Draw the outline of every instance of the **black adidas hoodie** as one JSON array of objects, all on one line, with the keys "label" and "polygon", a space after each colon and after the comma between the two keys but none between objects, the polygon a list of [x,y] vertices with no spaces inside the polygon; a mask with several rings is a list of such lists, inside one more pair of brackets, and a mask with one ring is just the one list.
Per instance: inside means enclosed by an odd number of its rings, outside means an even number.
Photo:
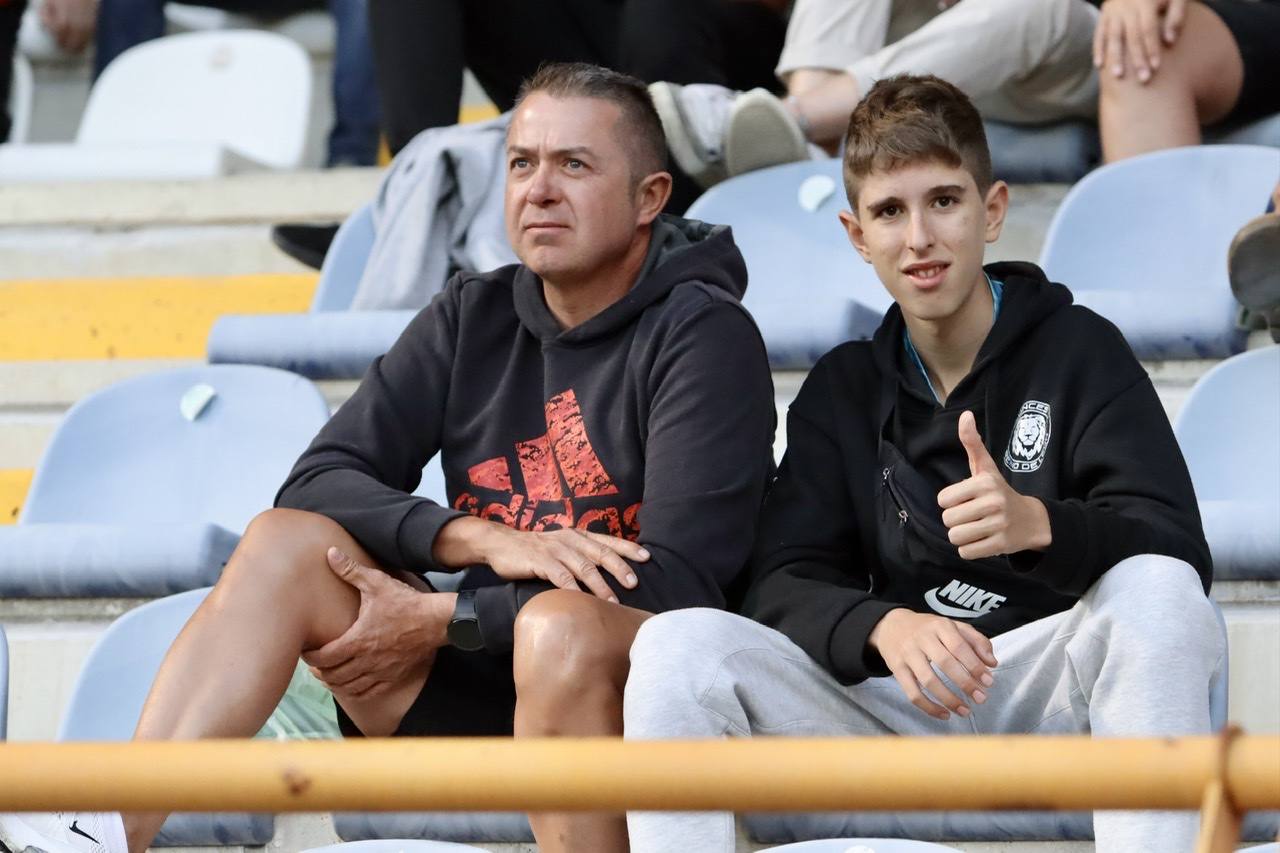
[{"label": "black adidas hoodie", "polygon": [[[850,342],[829,352],[812,370],[788,413],[788,450],[765,505],[753,559],[753,582],[745,602],[746,614],[785,633],[844,684],[890,673],[866,640],[883,614],[897,606],[964,620],[991,636],[1070,607],[1110,567],[1133,554],[1156,553],[1183,559],[1197,569],[1207,592],[1212,567],[1187,469],[1155,389],[1114,325],[1073,301],[1067,287],[1049,282],[1039,268],[1027,263],[998,263],[985,268],[992,278],[1003,282],[1002,308],[969,373],[940,406],[904,348],[902,311],[893,305],[871,342]],[[948,541],[935,496],[942,488],[970,476],[966,455],[958,437],[958,418],[964,410],[973,410],[984,444],[1015,491],[1044,500],[1054,540],[1048,550],[967,562]]]},{"label": "black adidas hoodie", "polygon": [[[639,540],[652,556],[635,567],[639,585],[629,591],[605,575],[623,604],[655,612],[689,606],[724,607],[724,590],[746,564],[763,493],[771,471],[775,408],[766,351],[757,328],[738,300],[746,288],[746,266],[728,228],[662,216],[655,226],[646,262],[635,286],[621,299],[575,329],[562,330],[545,303],[540,278],[518,264],[483,274],[461,273],[414,319],[388,353],[374,362],[353,396],[338,410],[299,460],[277,496],[277,505],[322,513],[345,527],[382,566],[420,572],[444,569],[432,561],[432,545],[442,525],[465,512],[527,531],[575,527]],[[463,587],[481,587],[476,597],[478,621],[488,652],[510,652],[515,612],[534,595],[552,587],[540,581],[503,582],[487,567],[474,567]],[[440,451],[451,509],[412,495],[425,463]]]}]

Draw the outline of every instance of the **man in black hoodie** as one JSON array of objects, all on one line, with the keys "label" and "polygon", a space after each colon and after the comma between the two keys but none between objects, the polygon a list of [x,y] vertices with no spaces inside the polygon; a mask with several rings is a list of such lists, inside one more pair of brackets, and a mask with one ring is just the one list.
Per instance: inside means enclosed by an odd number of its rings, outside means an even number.
[{"label": "man in black hoodie", "polygon": [[[853,113],[846,139],[844,174],[851,210],[840,215],[854,247],[896,299],[872,341],[839,346],[816,364],[789,411],[788,450],[762,512],[745,612],[756,620],[700,609],[650,619],[636,639],[624,706],[628,738],[793,735],[1052,733],[1174,735],[1209,731],[1209,685],[1223,664],[1225,642],[1207,595],[1212,569],[1188,473],[1155,390],[1114,325],[1072,301],[1069,291],[1026,262],[982,265],[984,244],[998,238],[1007,207],[1007,186],[993,179],[980,116],[956,88],[934,77],[898,77],[877,84]],[[1099,812],[1094,819],[1099,851],[1188,850],[1194,838],[1195,815]],[[632,851],[734,849],[731,815],[631,815]],[[964,768],[946,768],[963,785]]]},{"label": "man in black hoodie", "polygon": [[[482,274],[459,274],[412,323],[305,451],[278,495],[278,507],[253,521],[219,582],[173,644],[136,729],[138,739],[250,736],[261,727],[285,691],[300,653],[333,691],[346,734],[384,735],[619,735],[630,640],[647,615],[674,607],[725,605],[724,590],[747,561],[761,498],[772,470],[773,396],[763,340],[738,300],[746,286],[746,266],[727,228],[659,216],[670,190],[661,125],[642,83],[600,67],[548,65],[527,84],[509,130],[506,211],[509,239],[523,263]],[[164,815],[69,815],[0,819],[0,840],[14,850],[78,842],[74,828],[117,840],[106,851],[145,850]],[[543,815],[532,817],[541,850],[614,851],[627,847],[622,815]],[[450,507],[412,496],[424,465],[441,452]],[[419,573],[469,569],[458,593],[433,592]]]}]

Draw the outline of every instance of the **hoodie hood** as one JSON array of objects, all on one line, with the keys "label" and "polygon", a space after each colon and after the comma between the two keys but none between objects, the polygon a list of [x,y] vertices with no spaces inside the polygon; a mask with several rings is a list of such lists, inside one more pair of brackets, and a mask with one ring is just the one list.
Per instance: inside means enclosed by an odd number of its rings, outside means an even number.
[{"label": "hoodie hood", "polygon": [[[998,262],[984,266],[984,271],[994,280],[1002,282],[1004,287],[999,315],[979,350],[970,374],[954,389],[952,397],[968,396],[966,389],[986,368],[1054,313],[1072,304],[1072,295],[1064,285],[1050,282],[1042,270],[1034,264],[1025,262]],[[872,350],[877,365],[885,375],[899,375],[903,386],[914,391],[913,384],[901,375],[904,363],[900,356],[905,326],[900,306],[893,304],[872,339]]]},{"label": "hoodie hood", "polygon": [[525,266],[518,266],[513,283],[515,309],[521,324],[541,340],[573,345],[587,343],[609,335],[628,325],[650,305],[665,298],[679,285],[696,284],[721,289],[739,301],[745,293],[747,277],[745,261],[736,245],[730,228],[663,214],[655,220],[645,261],[635,283],[626,295],[584,323],[563,331],[545,303],[542,280]]}]

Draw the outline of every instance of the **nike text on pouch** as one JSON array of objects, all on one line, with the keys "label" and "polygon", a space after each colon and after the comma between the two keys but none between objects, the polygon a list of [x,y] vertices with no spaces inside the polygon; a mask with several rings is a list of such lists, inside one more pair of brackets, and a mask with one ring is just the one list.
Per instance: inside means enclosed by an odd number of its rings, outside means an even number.
[{"label": "nike text on pouch", "polygon": [[982,616],[1000,607],[1007,597],[981,589],[953,578],[945,587],[940,588],[936,587],[927,591],[924,596],[926,603],[936,612],[949,617],[970,619]]}]

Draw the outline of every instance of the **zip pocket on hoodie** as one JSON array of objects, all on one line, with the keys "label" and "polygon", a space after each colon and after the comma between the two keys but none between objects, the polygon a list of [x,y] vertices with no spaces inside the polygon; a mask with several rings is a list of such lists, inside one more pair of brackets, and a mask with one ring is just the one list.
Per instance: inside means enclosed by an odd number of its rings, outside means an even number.
[{"label": "zip pocket on hoodie", "polygon": [[[944,555],[960,560],[957,547],[951,543],[945,525],[923,513],[913,513],[908,501],[895,480],[893,466],[882,468],[882,483],[898,515],[898,534],[899,546],[903,554],[914,561],[930,559],[935,561]],[[1001,556],[965,561],[970,570],[986,571],[1001,577],[1007,575],[1009,568],[1007,556]],[[935,553],[912,554],[910,538],[913,534],[927,550]]]}]

